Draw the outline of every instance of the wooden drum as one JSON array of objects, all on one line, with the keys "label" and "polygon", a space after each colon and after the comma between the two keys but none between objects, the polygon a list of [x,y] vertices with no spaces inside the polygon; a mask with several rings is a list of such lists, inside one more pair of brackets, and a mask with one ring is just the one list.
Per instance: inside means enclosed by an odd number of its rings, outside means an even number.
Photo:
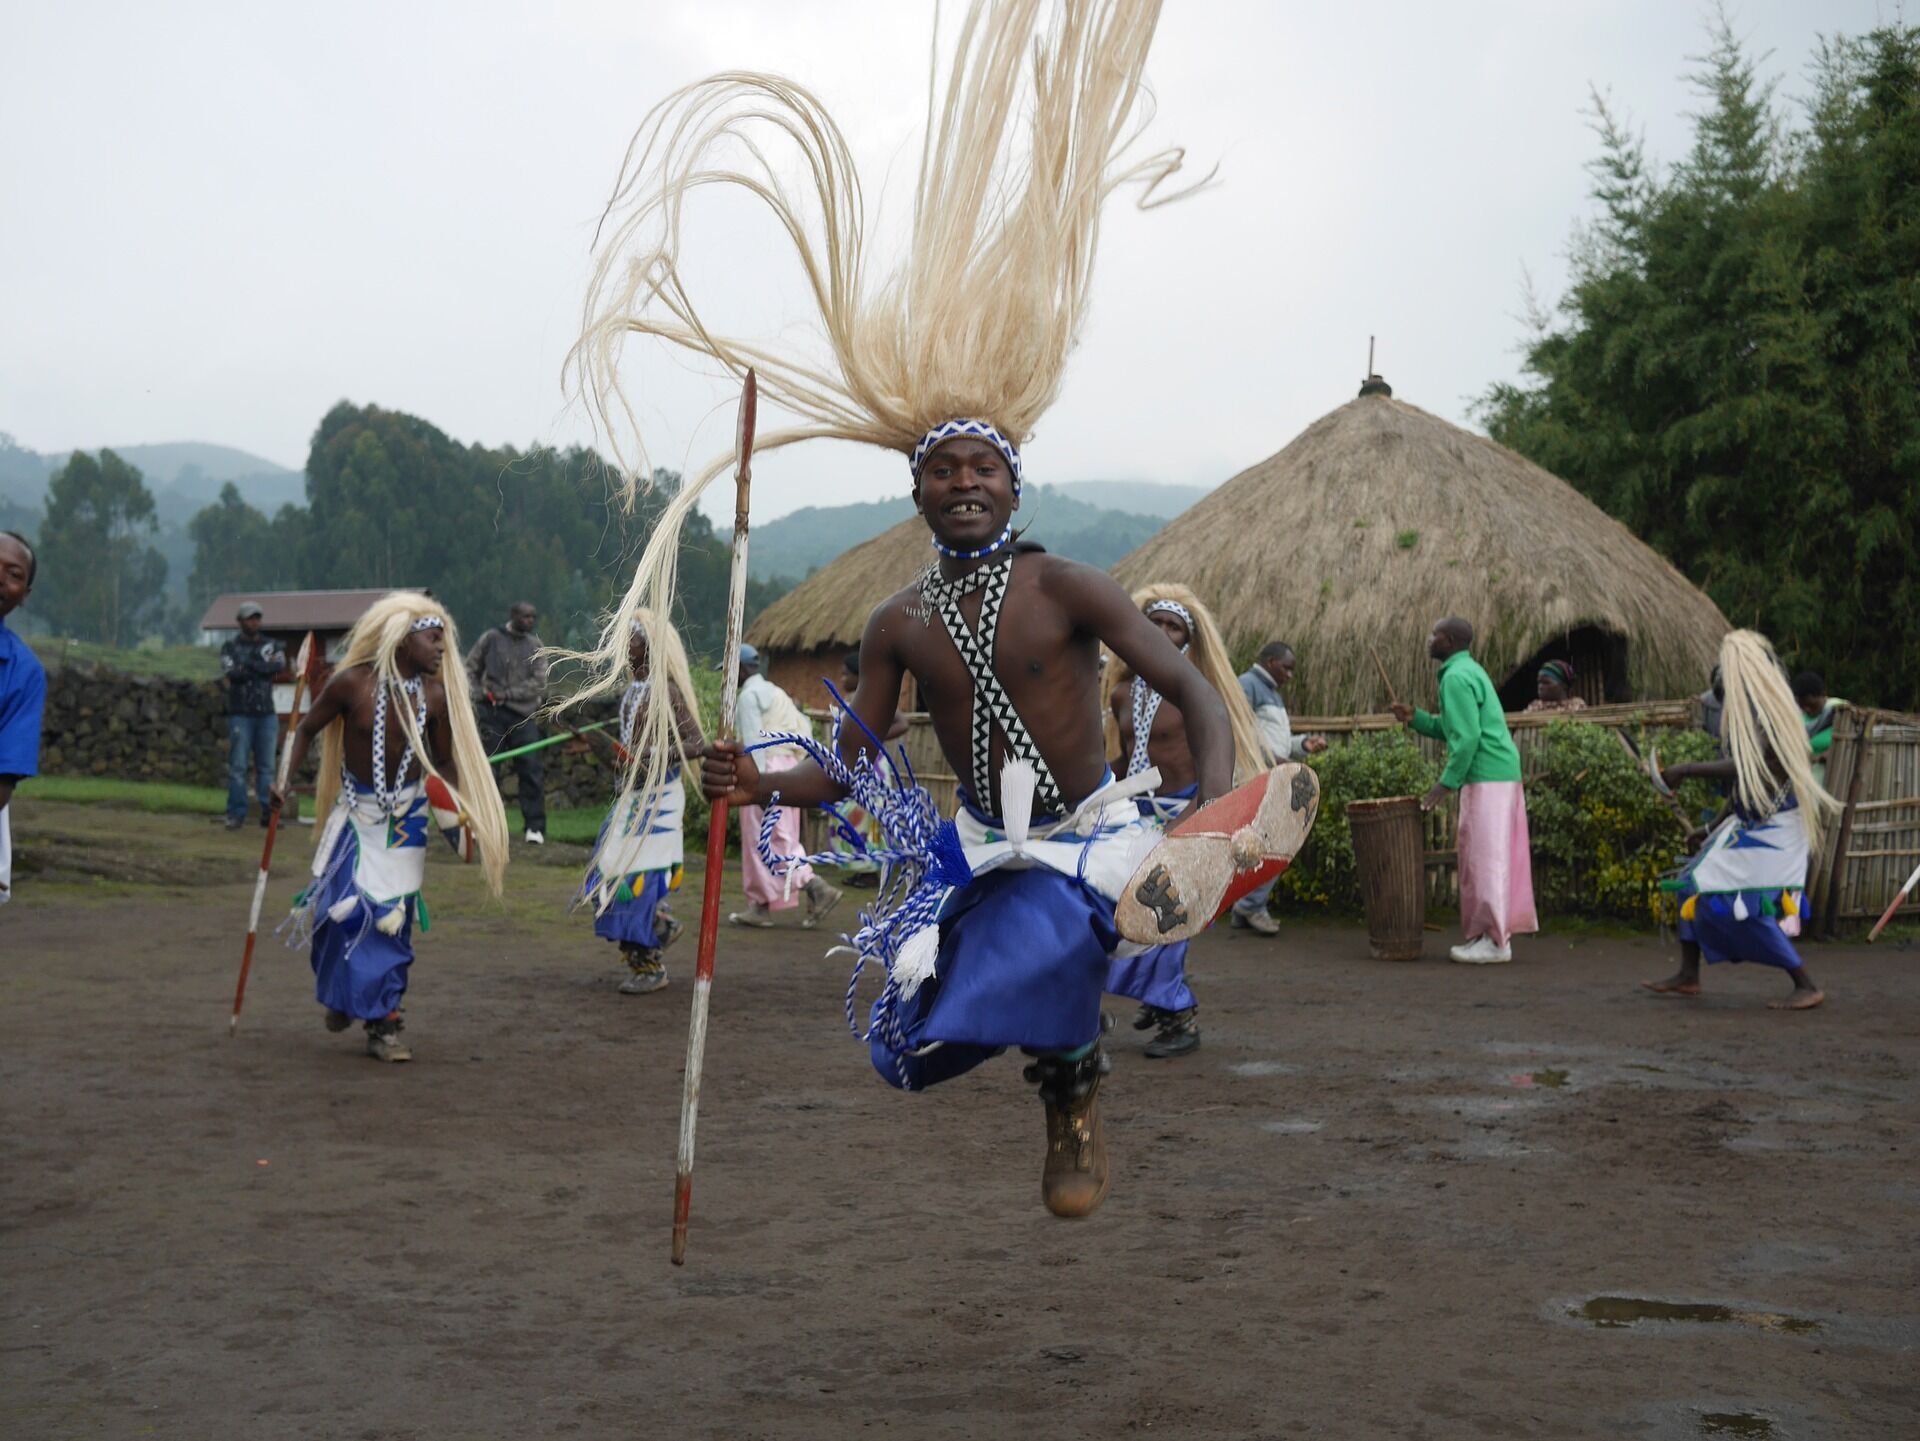
[{"label": "wooden drum", "polygon": [[1350,801],[1346,809],[1373,959],[1396,961],[1418,960],[1423,953],[1426,898],[1424,871],[1424,826],[1418,800],[1410,796]]}]

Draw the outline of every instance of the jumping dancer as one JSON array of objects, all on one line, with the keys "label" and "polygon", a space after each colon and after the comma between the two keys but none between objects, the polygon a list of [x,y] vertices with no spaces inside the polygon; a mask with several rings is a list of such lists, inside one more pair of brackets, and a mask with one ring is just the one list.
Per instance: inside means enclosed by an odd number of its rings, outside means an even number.
[{"label": "jumping dancer", "polygon": [[[1096,1101],[1102,1071],[1099,1001],[1118,939],[1113,899],[1154,834],[1106,767],[1098,657],[1102,642],[1184,714],[1201,802],[1225,793],[1232,781],[1233,737],[1221,698],[1105,574],[1014,542],[1024,441],[1054,397],[1085,312],[1104,200],[1124,184],[1151,190],[1181,167],[1180,152],[1124,159],[1141,127],[1141,76],[1160,6],[1152,0],[1065,0],[1052,7],[975,3],[961,22],[959,52],[932,103],[906,258],[890,267],[868,252],[861,184],[840,130],[808,91],[788,80],[734,71],[681,90],[647,118],[614,195],[574,371],[611,432],[637,414],[618,370],[628,335],[657,336],[739,372],[752,365],[765,398],[801,422],[759,438],[760,453],[815,436],[863,441],[903,452],[938,558],[922,578],[874,611],[860,645],[860,683],[834,748],[793,769],[765,775],[741,747],[717,744],[702,766],[705,793],[739,804],[809,806],[855,794],[888,834],[887,877],[851,944],[889,976],[866,1031],[876,1066],[889,1083],[914,1089],[957,1074],[1011,1045],[1028,1051],[1047,1114],[1046,1204],[1058,1215],[1087,1215],[1105,1195],[1109,1170]],[[737,184],[767,205],[797,250],[821,316],[817,351],[730,339],[705,322],[680,270],[681,204],[714,184]],[[878,786],[872,764],[909,672],[916,678],[944,754],[964,787],[961,816],[944,824],[912,785]],[[637,612],[670,613],[680,526],[728,459],[712,463],[670,501],[593,658],[607,693]],[[664,739],[672,718],[654,696],[640,725]],[[646,790],[664,773],[659,748],[630,785]],[[643,452],[624,454],[631,474],[646,473]]]}]

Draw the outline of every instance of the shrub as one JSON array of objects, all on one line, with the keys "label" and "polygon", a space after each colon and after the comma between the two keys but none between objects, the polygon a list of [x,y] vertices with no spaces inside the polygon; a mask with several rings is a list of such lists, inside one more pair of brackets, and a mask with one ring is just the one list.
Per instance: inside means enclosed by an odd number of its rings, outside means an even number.
[{"label": "shrub", "polygon": [[[1536,897],[1543,913],[1578,914],[1649,922],[1660,920],[1671,901],[1656,890],[1658,878],[1686,856],[1682,829],[1611,728],[1569,720],[1552,723],[1530,759],[1526,795]],[[1276,903],[1351,912],[1361,905],[1346,806],[1355,799],[1422,794],[1437,781],[1439,767],[1427,759],[1406,731],[1363,734],[1310,760],[1321,781],[1321,809],[1311,838],[1275,888]],[[1665,763],[1712,759],[1718,744],[1702,732],[1660,731],[1651,736]],[[1692,781],[1680,789],[1680,801],[1688,815],[1703,823],[1718,802],[1708,785]]]},{"label": "shrub", "polygon": [[[1635,760],[1611,729],[1570,720],[1549,725],[1527,786],[1528,819],[1534,859],[1533,878],[1536,898],[1544,910],[1645,921],[1661,919],[1664,901],[1655,888],[1659,877],[1685,859],[1684,835],[1674,813],[1664,805]],[[1665,732],[1651,736],[1665,763],[1709,759],[1717,754],[1717,743],[1703,732]],[[1705,783],[1691,782],[1680,789],[1681,806],[1697,821],[1710,814],[1716,799]]]},{"label": "shrub", "polygon": [[1307,844],[1279,880],[1273,895],[1283,902],[1357,910],[1360,900],[1351,836],[1345,810],[1351,800],[1423,794],[1438,780],[1438,767],[1424,755],[1406,730],[1363,733],[1347,744],[1335,746],[1308,761],[1321,780],[1320,810]]}]

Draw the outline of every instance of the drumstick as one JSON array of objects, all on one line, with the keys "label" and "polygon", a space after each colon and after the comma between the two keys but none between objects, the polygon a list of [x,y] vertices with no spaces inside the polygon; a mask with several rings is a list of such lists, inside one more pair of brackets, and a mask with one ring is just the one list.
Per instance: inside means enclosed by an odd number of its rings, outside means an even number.
[{"label": "drumstick", "polygon": [[1388,694],[1391,704],[1398,704],[1397,695],[1374,645],[1369,641],[1368,648]]}]

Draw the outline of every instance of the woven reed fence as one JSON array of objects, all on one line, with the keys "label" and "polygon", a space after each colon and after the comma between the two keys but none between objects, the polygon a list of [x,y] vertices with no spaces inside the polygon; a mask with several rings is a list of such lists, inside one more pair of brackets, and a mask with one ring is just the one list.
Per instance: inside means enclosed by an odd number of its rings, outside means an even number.
[{"label": "woven reed fence", "polygon": [[[1810,911],[1820,935],[1844,934],[1876,919],[1920,861],[1920,715],[1851,706],[1840,713],[1834,725],[1835,740],[1828,758],[1827,788],[1844,803],[1844,809],[1826,823],[1824,842],[1810,881]],[[1901,919],[1920,919],[1919,896],[1898,912]]]}]

